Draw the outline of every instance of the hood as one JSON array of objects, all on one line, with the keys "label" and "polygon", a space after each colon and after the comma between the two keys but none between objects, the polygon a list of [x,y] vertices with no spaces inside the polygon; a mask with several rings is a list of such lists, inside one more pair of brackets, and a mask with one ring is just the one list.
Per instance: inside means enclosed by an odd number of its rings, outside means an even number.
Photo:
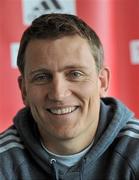
[{"label": "hood", "polygon": [[[18,132],[23,143],[25,147],[29,152],[30,154],[37,164],[41,166],[42,170],[51,174],[51,163],[49,163],[49,158],[47,154],[42,147],[40,141],[40,136],[36,123],[35,123],[29,108],[22,108],[17,114],[14,119],[14,124]],[[47,158],[48,164],[46,161]]]},{"label": "hood", "polygon": [[[95,162],[107,149],[110,146],[117,136],[119,132],[125,125],[134,115],[127,107],[118,100],[117,100],[113,98],[102,98],[101,102],[100,115],[99,123],[94,142],[93,146],[89,152],[86,155],[81,164],[81,168],[87,166],[91,163],[95,163]],[[29,152],[32,157],[37,162],[35,163],[39,164],[44,171],[51,172],[51,164],[48,162],[49,158],[47,154],[42,147],[40,141],[40,136],[35,123],[31,114],[30,109],[26,108],[25,108],[18,112],[18,113],[14,119],[14,123],[21,138]]]},{"label": "hood", "polygon": [[121,130],[126,124],[129,120],[134,117],[134,113],[127,108],[121,101],[111,97],[106,97],[108,98],[102,98],[101,103],[100,113],[100,117],[98,127],[95,138],[93,147],[90,151],[86,156],[85,158],[86,160],[86,164],[93,163],[104,153],[113,142],[118,135]]}]

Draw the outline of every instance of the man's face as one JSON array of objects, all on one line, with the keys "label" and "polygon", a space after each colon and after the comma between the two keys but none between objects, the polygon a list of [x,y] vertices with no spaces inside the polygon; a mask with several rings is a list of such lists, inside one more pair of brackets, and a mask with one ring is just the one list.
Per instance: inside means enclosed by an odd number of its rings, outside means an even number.
[{"label": "man's face", "polygon": [[62,140],[77,139],[81,141],[84,137],[92,136],[97,127],[99,118],[100,102],[100,96],[103,96],[107,83],[106,76],[103,77],[103,72],[98,74],[96,68],[95,62],[90,50],[90,48],[86,40],[78,36],[69,36],[54,40],[32,40],[28,45],[25,55],[25,75],[20,84],[23,97],[25,105],[30,107],[34,118],[38,126],[40,133],[53,143],[54,140]]}]

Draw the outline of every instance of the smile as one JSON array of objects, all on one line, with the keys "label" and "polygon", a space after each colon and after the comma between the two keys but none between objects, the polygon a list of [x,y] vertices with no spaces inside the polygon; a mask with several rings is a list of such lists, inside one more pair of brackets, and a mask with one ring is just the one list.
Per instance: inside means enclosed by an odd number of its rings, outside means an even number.
[{"label": "smile", "polygon": [[67,114],[72,112],[76,110],[78,108],[76,107],[68,107],[64,108],[59,108],[55,109],[57,108],[53,109],[48,109],[49,112],[53,114],[60,115]]}]

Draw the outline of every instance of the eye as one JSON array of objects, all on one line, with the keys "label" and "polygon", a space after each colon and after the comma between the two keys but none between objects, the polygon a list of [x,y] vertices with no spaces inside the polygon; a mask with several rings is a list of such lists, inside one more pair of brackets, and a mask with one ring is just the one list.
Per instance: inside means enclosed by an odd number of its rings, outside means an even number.
[{"label": "eye", "polygon": [[33,82],[41,84],[42,83],[47,83],[52,79],[52,75],[47,73],[41,73],[34,75],[34,77],[32,79]]},{"label": "eye", "polygon": [[81,71],[75,70],[76,71],[71,71],[69,74],[71,79],[72,78],[74,80],[78,80],[82,78],[84,75]]}]

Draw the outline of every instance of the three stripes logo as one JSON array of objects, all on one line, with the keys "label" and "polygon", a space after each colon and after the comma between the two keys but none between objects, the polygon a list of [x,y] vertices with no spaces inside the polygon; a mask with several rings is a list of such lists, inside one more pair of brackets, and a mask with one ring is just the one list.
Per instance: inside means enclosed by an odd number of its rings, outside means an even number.
[{"label": "three stripes logo", "polygon": [[1,134],[0,135],[0,153],[2,153],[9,150],[10,149],[16,148],[23,149],[24,149],[24,148],[23,144],[22,144],[20,139],[17,133],[16,129],[11,128],[9,129],[3,133]]},{"label": "three stripes logo", "polygon": [[34,0],[32,4],[32,0],[22,0],[23,14],[23,23],[26,25],[31,25],[29,24],[33,21],[32,20],[39,16],[43,14],[52,13],[63,13],[76,14],[76,0]]},{"label": "three stripes logo", "polygon": [[128,122],[127,123],[125,127],[121,130],[118,136],[118,137],[125,136],[131,137],[134,138],[139,139],[139,121],[133,119]]},{"label": "three stripes logo", "polygon": [[[46,2],[48,1],[44,1],[40,2],[41,7],[45,10],[49,10],[53,9],[53,8],[58,10],[62,10],[61,4],[57,1],[56,0],[52,0],[50,1]],[[34,10],[39,10],[38,7],[35,7]]]}]

